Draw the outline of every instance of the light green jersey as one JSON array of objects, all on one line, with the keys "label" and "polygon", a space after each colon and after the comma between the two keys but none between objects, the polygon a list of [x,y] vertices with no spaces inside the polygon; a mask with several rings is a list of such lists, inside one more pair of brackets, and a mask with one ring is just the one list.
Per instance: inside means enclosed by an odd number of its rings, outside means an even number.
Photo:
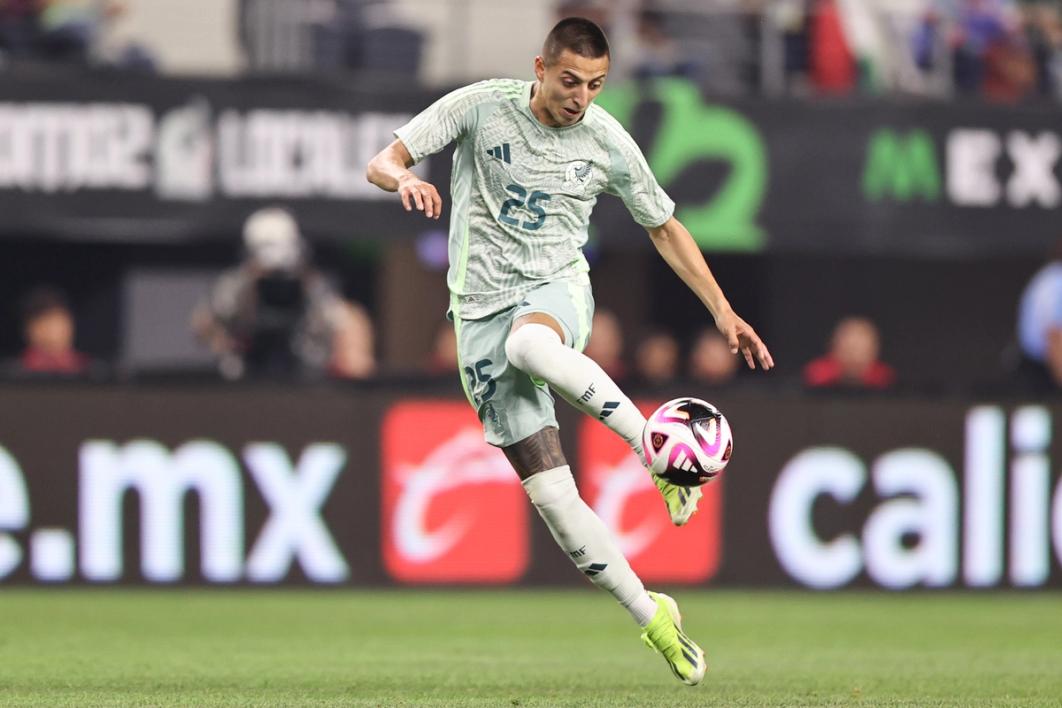
[{"label": "light green jersey", "polygon": [[669,221],[675,205],[658,184],[635,141],[604,109],[592,104],[579,123],[561,128],[549,128],[536,119],[529,106],[533,81],[487,80],[453,91],[394,132],[417,162],[456,141],[452,176],[448,282],[455,316],[477,320],[519,303],[526,292],[544,283],[563,278],[585,278],[589,268],[581,250],[586,242],[590,214],[601,191],[620,196],[637,223],[651,228]]}]

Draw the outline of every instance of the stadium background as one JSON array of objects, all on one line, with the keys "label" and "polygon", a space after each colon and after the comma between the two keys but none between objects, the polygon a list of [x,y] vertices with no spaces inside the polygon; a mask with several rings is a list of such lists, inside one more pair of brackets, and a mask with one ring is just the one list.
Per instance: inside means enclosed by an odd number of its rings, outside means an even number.
[{"label": "stadium background", "polygon": [[[544,3],[391,3],[387,17],[419,36],[412,74],[407,57],[356,72],[309,76],[291,56],[265,55],[257,72],[238,51],[236,6],[204,2],[195,13],[135,2],[101,35],[112,44],[132,38],[154,48],[158,73],[13,62],[0,79],[0,246],[2,253],[0,347],[14,358],[21,344],[17,299],[40,281],[58,284],[71,296],[81,350],[114,366],[88,381],[13,378],[0,385],[0,513],[4,583],[411,584],[579,584],[536,523],[501,457],[466,441],[476,428],[455,379],[421,373],[446,298],[438,228],[396,208],[393,197],[363,183],[363,164],[390,140],[390,131],[451,86],[491,74],[521,76],[555,13]],[[772,87],[764,52],[751,89],[715,92],[681,76],[638,82],[620,76],[599,99],[637,138],[739,311],[765,335],[778,369],[719,387],[686,380],[632,389],[647,404],[685,393],[722,403],[738,434],[735,461],[702,518],[682,533],[656,524],[651,486],[618,483],[631,464],[593,424],[564,413],[564,439],[587,495],[604,509],[648,580],[707,586],[1041,587],[1060,583],[1062,492],[1056,471],[1052,393],[1018,388],[1013,365],[1017,297],[1058,238],[1058,107],[1046,99],[1007,103],[857,92],[821,98]],[[254,209],[278,203],[293,210],[321,266],[374,317],[380,374],[363,381],[221,381],[188,330],[188,313],[219,271],[239,258],[241,223]],[[707,319],[616,201],[606,198],[596,211],[591,252],[598,306],[618,312],[632,342],[646,325],[663,326],[686,345]],[[900,372],[900,384],[885,393],[807,392],[800,369],[821,351],[837,318],[854,313],[870,316],[883,334],[883,358]],[[429,158],[423,172],[437,185],[448,185],[449,154]],[[257,445],[277,456],[272,488],[252,463]],[[514,41],[483,29],[495,24],[535,27]],[[788,505],[792,473],[812,491]],[[105,145],[107,160],[89,158],[91,141]],[[763,50],[770,36],[766,24],[751,32]]]},{"label": "stadium background", "polygon": [[[527,77],[541,37],[564,9],[549,3],[467,1],[364,3],[361,65],[319,67],[329,43],[305,31],[344,3],[305,3],[285,20],[292,3],[128,0],[122,13],[98,22],[82,64],[7,55],[0,84],[0,353],[15,361],[22,345],[18,300],[40,282],[63,288],[76,318],[78,348],[105,366],[82,378],[9,375],[0,384],[0,584],[47,595],[46,587],[336,587],[344,588],[578,586],[585,583],[556,550],[501,455],[483,444],[455,377],[424,372],[446,297],[439,231],[363,181],[364,163],[390,140],[390,131],[451,87],[487,76]],[[818,91],[805,57],[794,71],[784,8],[805,3],[659,3],[680,48],[724,42],[736,84],[670,76],[635,82],[637,3],[586,4],[582,12],[615,12],[616,76],[599,99],[636,137],[737,310],[763,334],[779,367],[717,386],[678,376],[662,384],[631,383],[630,394],[648,408],[675,395],[697,395],[720,404],[736,432],[735,459],[689,528],[671,529],[638,465],[600,426],[561,407],[562,436],[583,494],[613,528],[646,583],[703,589],[1051,589],[1062,583],[1062,490],[1054,421],[1062,412],[1055,390],[1028,388],[1019,377],[1015,325],[1021,290],[1055,248],[1062,200],[1057,97],[1034,92],[1005,102],[928,81],[917,91],[899,81]],[[365,305],[375,328],[376,375],[362,380],[224,380],[188,330],[189,313],[216,275],[241,257],[240,228],[250,212],[274,204],[295,214],[319,264],[349,299]],[[617,200],[605,198],[596,210],[590,252],[597,304],[615,311],[626,328],[628,358],[641,332],[662,326],[687,350],[709,318],[657,256]],[[889,391],[808,390],[801,380],[803,366],[823,352],[835,322],[852,313],[872,318],[882,334],[882,356],[899,374]],[[115,66],[130,42],[150,50],[152,68]],[[422,167],[436,185],[449,183],[448,152]],[[865,612],[892,607],[883,592]],[[1057,613],[1054,591],[1039,599]]]},{"label": "stadium background", "polygon": [[[1062,452],[1054,430],[1062,409],[1055,387],[1027,377],[1014,330],[1026,282],[1059,252],[1061,22],[1054,2],[895,0],[704,0],[532,2],[509,0],[0,0],[0,703],[7,705],[1059,705],[1062,562]],[[605,428],[559,404],[562,439],[582,494],[608,524],[648,587],[668,589],[682,605],[688,631],[707,648],[713,672],[697,692],[677,686],[614,604],[570,569],[499,452],[485,445],[456,377],[430,359],[445,307],[445,225],[418,218],[364,181],[364,165],[409,117],[451,88],[489,76],[530,77],[530,61],[554,20],[570,12],[605,21],[614,45],[613,75],[600,100],[635,136],[736,308],[769,343],[778,367],[711,384],[680,371],[658,384],[628,375],[623,386],[646,410],[671,397],[693,394],[720,404],[737,435],[733,461],[685,529],[673,529],[645,472]],[[244,258],[241,232],[248,215],[270,205],[289,208],[304,231],[313,261],[372,322],[374,373],[353,378],[297,375],[229,380],[191,332],[189,315],[221,273]],[[709,320],[614,197],[600,200],[588,249],[598,308],[616,313],[630,375],[637,345],[655,331],[672,333],[685,359]],[[807,386],[804,366],[823,354],[837,321],[852,314],[874,322],[897,381],[884,392]],[[88,367],[78,376],[21,371],[23,297],[43,283],[65,291]],[[983,7],[1004,55],[963,56],[962,8]],[[441,188],[449,181],[449,152],[418,168]],[[971,83],[971,67],[1007,67],[1005,81]],[[918,30],[923,53],[906,54],[905,32]]]},{"label": "stadium background", "polygon": [[[16,301],[41,281],[58,284],[71,296],[81,350],[113,366],[91,381],[9,380],[0,399],[0,494],[5,583],[534,584],[579,583],[539,529],[500,457],[462,441],[476,421],[463,409],[456,379],[421,373],[446,298],[438,231],[362,180],[363,165],[415,111],[451,87],[484,75],[523,75],[555,11],[545,3],[390,3],[387,18],[418,38],[413,51],[359,70],[309,76],[305,56],[260,36],[256,71],[250,39],[239,52],[237,6],[204,2],[193,14],[166,2],[134,3],[100,34],[103,47],[132,39],[153,48],[159,73],[13,61],[0,79],[0,246],[2,253],[0,347],[14,358],[22,344]],[[684,393],[719,401],[734,420],[738,452],[710,512],[682,534],[653,524],[652,488],[635,485],[613,501],[613,524],[646,559],[668,557],[647,579],[713,585],[1000,587],[1057,585],[1062,547],[1062,492],[1055,473],[1051,393],[1021,391],[1014,370],[1014,317],[1022,288],[1056,242],[1059,199],[1057,105],[1043,98],[1001,104],[977,96],[951,100],[861,92],[818,98],[771,80],[767,20],[756,20],[758,76],[742,91],[706,88],[685,76],[634,83],[619,45],[617,77],[599,99],[637,138],[737,308],[765,335],[778,369],[721,387],[681,380],[632,390],[646,404]],[[293,210],[321,266],[374,317],[380,374],[362,381],[221,381],[188,330],[188,313],[219,271],[239,258],[241,222],[255,209],[278,203]],[[614,310],[628,329],[628,346],[648,325],[667,327],[686,346],[707,318],[616,201],[605,198],[597,209],[591,251],[598,307]],[[854,313],[870,316],[883,334],[883,358],[900,372],[900,385],[878,394],[807,392],[800,369],[821,351],[837,318]],[[294,494],[318,445],[338,455],[301,512],[284,494],[269,497],[248,457],[251,445],[271,445],[286,467],[275,482]],[[591,497],[605,487],[589,478],[631,464],[601,440],[595,426],[565,415],[566,444]],[[788,471],[811,454],[817,487],[780,527],[771,512]],[[419,518],[402,515],[416,470],[430,478],[442,468],[458,471],[434,485]],[[436,185],[448,185],[449,155],[431,157],[423,169]],[[206,445],[199,470],[186,470],[182,451]],[[261,537],[267,519],[291,519],[275,539]],[[155,447],[147,469],[133,455],[143,441]],[[727,13],[686,12],[706,28]],[[500,39],[494,24],[536,28]],[[277,553],[268,573],[255,540]],[[460,473],[465,464],[489,466],[487,477]],[[460,529],[460,540],[433,547],[447,529]],[[90,144],[105,145],[106,159],[89,158]]]}]

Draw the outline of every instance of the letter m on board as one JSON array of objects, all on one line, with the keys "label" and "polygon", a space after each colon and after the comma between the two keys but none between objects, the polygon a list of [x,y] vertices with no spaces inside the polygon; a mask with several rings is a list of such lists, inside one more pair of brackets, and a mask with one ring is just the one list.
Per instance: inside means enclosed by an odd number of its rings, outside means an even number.
[{"label": "letter m on board", "polygon": [[918,198],[928,201],[935,201],[939,198],[941,190],[940,170],[932,137],[925,130],[913,130],[905,134],[887,128],[878,130],[871,136],[868,146],[862,181],[864,195],[868,201],[879,201],[888,198],[903,202]]}]

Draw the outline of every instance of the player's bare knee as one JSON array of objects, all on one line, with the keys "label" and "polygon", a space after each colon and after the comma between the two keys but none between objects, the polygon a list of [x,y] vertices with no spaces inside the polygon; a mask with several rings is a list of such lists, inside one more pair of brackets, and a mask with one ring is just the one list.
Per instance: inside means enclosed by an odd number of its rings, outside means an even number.
[{"label": "player's bare knee", "polygon": [[536,324],[545,326],[552,330],[563,343],[565,338],[564,331],[561,325],[554,316],[543,312],[533,312],[517,317],[512,326],[513,333],[525,325],[532,324]]},{"label": "player's bare knee", "polygon": [[558,428],[553,427],[547,427],[517,442],[502,449],[510,463],[516,471],[521,480],[525,480],[537,473],[563,466],[567,464],[561,447]]}]

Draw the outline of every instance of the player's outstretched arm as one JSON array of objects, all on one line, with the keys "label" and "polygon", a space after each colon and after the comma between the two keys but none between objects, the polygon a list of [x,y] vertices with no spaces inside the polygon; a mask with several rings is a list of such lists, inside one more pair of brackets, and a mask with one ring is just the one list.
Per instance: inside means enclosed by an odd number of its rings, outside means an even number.
[{"label": "player's outstretched arm", "polygon": [[654,246],[671,268],[697,296],[712,314],[719,330],[727,338],[731,351],[736,354],[740,350],[750,368],[756,368],[756,361],[765,370],[772,368],[774,364],[771,354],[754,329],[734,312],[710,270],[700,250],[686,228],[673,216],[661,226],[647,229]]},{"label": "player's outstretched arm", "polygon": [[442,209],[442,200],[435,186],[417,177],[409,168],[413,166],[414,161],[402,141],[396,139],[369,162],[366,173],[368,181],[386,191],[398,193],[406,210],[410,211],[414,208],[425,213],[426,217],[439,219]]}]

